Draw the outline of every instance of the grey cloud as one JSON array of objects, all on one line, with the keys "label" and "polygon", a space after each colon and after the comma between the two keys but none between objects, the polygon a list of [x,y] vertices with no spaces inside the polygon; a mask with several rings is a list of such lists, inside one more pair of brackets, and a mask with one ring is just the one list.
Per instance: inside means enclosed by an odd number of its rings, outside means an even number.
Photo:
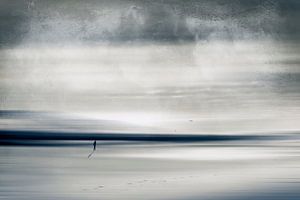
[{"label": "grey cloud", "polygon": [[299,34],[298,18],[299,2],[291,0],[285,1],[277,0],[272,1],[268,0],[262,1],[222,1],[218,0],[210,1],[164,1],[160,2],[146,1],[115,1],[111,2],[107,1],[63,1],[30,0],[26,1],[4,1],[2,5],[0,21],[0,44],[21,43],[47,43],[94,42],[149,41],[173,41],[216,38],[219,39],[250,39],[262,37],[289,38],[297,38]]}]

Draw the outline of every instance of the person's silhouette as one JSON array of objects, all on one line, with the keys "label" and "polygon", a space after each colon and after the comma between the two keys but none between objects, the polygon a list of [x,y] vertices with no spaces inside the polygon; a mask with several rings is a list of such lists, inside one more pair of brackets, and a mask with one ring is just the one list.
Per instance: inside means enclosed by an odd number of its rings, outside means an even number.
[{"label": "person's silhouette", "polygon": [[93,149],[95,152],[96,148],[96,139],[93,144],[93,148],[94,147]]}]

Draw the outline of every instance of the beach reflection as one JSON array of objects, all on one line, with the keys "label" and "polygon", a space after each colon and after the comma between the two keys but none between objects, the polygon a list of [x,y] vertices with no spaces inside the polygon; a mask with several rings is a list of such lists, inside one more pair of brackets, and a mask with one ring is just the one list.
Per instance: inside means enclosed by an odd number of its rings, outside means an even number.
[{"label": "beach reflection", "polygon": [[5,199],[136,199],[252,199],[275,199],[289,192],[289,200],[300,196],[297,192],[292,192],[293,188],[299,188],[300,171],[299,166],[299,141],[287,141],[264,141],[220,142],[182,144],[154,143],[127,144],[98,142],[97,150],[90,159],[86,158],[92,149],[92,142],[85,142],[86,146],[60,147],[24,147],[18,146],[0,147],[0,169],[1,173],[0,190],[0,196]]}]

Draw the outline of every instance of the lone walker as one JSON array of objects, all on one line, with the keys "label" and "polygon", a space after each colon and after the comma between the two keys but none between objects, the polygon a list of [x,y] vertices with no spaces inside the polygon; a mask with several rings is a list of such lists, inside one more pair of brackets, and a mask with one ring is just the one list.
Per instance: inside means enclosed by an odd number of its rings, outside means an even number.
[{"label": "lone walker", "polygon": [[96,144],[97,146],[96,139],[93,144],[93,151],[97,150],[96,149]]}]

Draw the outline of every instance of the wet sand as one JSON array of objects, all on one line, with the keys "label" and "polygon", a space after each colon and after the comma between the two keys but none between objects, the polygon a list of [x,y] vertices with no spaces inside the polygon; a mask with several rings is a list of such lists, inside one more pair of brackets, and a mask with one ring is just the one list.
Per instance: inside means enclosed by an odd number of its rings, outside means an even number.
[{"label": "wet sand", "polygon": [[92,152],[92,143],[88,142],[72,146],[0,146],[0,199],[7,199],[217,199],[299,199],[300,177],[299,141],[286,140],[284,141],[243,141],[178,144],[164,143],[138,143],[134,144],[106,143],[98,142],[97,150],[90,159],[86,157]]}]

